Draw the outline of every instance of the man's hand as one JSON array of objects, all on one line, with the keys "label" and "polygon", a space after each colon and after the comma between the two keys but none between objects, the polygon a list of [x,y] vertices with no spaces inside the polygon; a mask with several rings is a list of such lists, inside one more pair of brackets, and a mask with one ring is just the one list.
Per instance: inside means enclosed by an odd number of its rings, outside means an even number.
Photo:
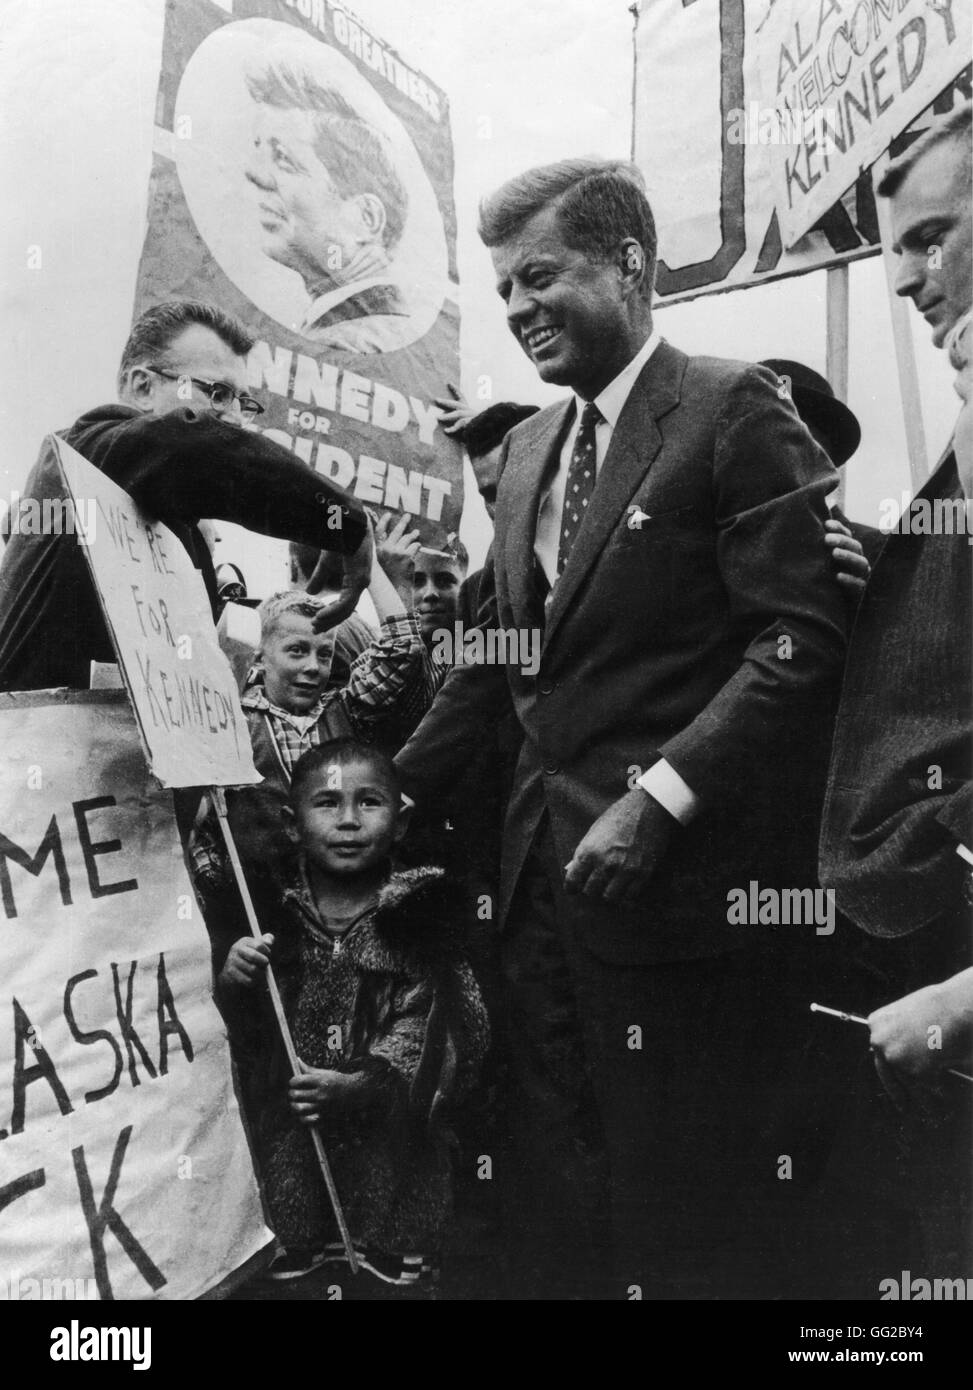
[{"label": "man's hand", "polygon": [[825,542],[831,552],[831,559],[837,582],[860,598],[870,574],[870,566],[861,544],[844,523],[832,517],[825,522],[826,531]]},{"label": "man's hand", "polygon": [[410,514],[405,514],[392,525],[392,518],[386,514],[375,521],[375,544],[377,561],[401,598],[407,610],[411,610],[413,602],[413,579],[416,557],[420,548],[420,535],[418,529],[411,529],[412,521]]},{"label": "man's hand", "polygon": [[219,981],[224,986],[237,987],[250,987],[263,975],[267,968],[274,939],[273,934],[265,934],[258,939],[251,937],[242,938],[232,945],[219,975]]},{"label": "man's hand", "polygon": [[364,1089],[363,1078],[357,1074],[348,1074],[327,1069],[313,1068],[301,1062],[302,1074],[291,1079],[288,1090],[288,1097],[292,1113],[299,1122],[306,1125],[312,1125],[318,1122],[327,1108],[337,1105],[354,1105],[361,1102]]},{"label": "man's hand", "polygon": [[439,409],[439,419],[445,433],[461,438],[468,423],[477,413],[464,398],[459,388],[452,383],[447,383],[448,397],[434,398],[433,402]]},{"label": "man's hand", "polygon": [[677,823],[661,805],[642,789],[636,787],[611,805],[593,824],[578,846],[566,871],[566,887],[568,891],[610,902],[633,901],[643,891],[665,854]]},{"label": "man's hand", "polygon": [[[374,546],[371,526],[355,553],[343,557],[342,584],[337,597],[322,606],[312,619],[312,630],[317,633],[329,630],[350,616],[370,581]],[[307,592],[312,595],[321,591],[323,580],[322,572],[325,562],[324,551],[307,584]]]},{"label": "man's hand", "polygon": [[972,967],[941,983],[922,988],[878,1009],[868,1016],[871,1046],[880,1078],[894,1099],[901,1100],[904,1093],[920,1100],[922,1091],[937,1090],[944,1070],[955,1065],[968,1071],[973,1041],[973,971]]}]

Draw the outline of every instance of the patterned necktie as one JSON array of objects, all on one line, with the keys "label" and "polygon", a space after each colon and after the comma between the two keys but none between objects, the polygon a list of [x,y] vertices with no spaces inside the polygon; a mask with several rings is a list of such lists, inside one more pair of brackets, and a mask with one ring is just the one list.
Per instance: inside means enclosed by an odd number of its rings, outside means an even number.
[{"label": "patterned necktie", "polygon": [[557,575],[562,574],[582,521],[595,485],[596,469],[595,426],[604,419],[594,402],[587,402],[582,412],[580,425],[576,437],[567,475],[557,558]]}]

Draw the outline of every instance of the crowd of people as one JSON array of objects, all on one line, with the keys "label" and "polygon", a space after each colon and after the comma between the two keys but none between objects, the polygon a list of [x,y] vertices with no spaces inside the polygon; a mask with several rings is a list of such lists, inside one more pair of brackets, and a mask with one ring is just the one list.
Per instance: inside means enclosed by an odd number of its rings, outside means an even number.
[{"label": "crowd of people", "polygon": [[[496,531],[484,568],[472,575],[464,547],[425,548],[409,516],[377,517],[252,427],[262,407],[247,392],[248,331],[216,306],[178,299],[153,307],[135,323],[120,361],[117,404],[90,410],[63,437],[176,533],[203,577],[214,610],[251,600],[240,568],[213,565],[214,521],[227,520],[291,543],[290,588],[258,603],[259,642],[240,675],[259,784],[227,794],[227,813],[263,934],[252,936],[213,807],[196,795],[177,796],[180,830],[212,944],[215,999],[226,1023],[244,1118],[277,1252],[261,1280],[301,1288],[321,1268],[362,1297],[449,1298],[458,1247],[468,1270],[489,1245],[497,1255],[475,1296],[523,1299],[878,1298],[881,1280],[906,1268],[939,1279],[970,1278],[973,1093],[971,551],[966,531],[862,527],[834,506],[839,473],[860,444],[860,424],[825,379],[797,359],[752,363],[685,354],[660,336],[653,315],[656,231],[639,171],[624,162],[577,159],[527,171],[484,200],[479,220],[511,331],[542,379],[570,392],[549,408],[499,403],[474,413],[454,388],[439,401],[443,427],[463,442]],[[949,444],[917,499],[973,499],[970,309],[973,295],[970,105],[935,124],[892,161],[877,192],[889,201],[900,293],[914,301],[955,374],[962,410]],[[73,536],[9,535],[0,569],[0,689],[87,688],[92,664],[114,659],[107,630]],[[486,633],[539,633],[537,664],[444,659],[441,637],[457,624]],[[353,1279],[307,1129],[321,1127],[360,1271]],[[302,1068],[288,1067],[267,993],[272,964]],[[23,495],[60,495],[56,461],[45,447]],[[820,1001],[867,1024],[864,1030],[809,1010]],[[367,588],[380,627],[354,612]]]}]

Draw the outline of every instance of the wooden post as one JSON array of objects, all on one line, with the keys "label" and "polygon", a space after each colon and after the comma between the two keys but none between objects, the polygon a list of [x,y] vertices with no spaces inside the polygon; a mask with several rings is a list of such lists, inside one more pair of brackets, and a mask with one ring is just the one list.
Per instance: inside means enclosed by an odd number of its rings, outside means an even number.
[{"label": "wooden post", "polygon": [[[897,364],[899,389],[904,421],[912,489],[917,493],[928,478],[929,470],[921,401],[912,334],[911,309],[906,301],[896,295],[894,285],[898,268],[896,259],[891,250],[892,237],[890,212],[887,198],[875,197],[889,298],[889,302]],[[873,184],[876,189],[890,161],[887,151],[876,162],[872,169]]]},{"label": "wooden post", "polygon": [[[827,270],[826,293],[826,359],[825,374],[839,400],[847,404],[849,369],[849,265],[832,266]],[[836,501],[839,508],[844,509],[846,486],[846,472],[840,469]]]},{"label": "wooden post", "polygon": [[[227,820],[225,795],[222,787],[211,787],[210,792],[235,878],[242,898],[250,931],[259,940],[263,934],[258,921],[237,849]],[[315,1124],[309,1131],[344,1247],[347,1260],[353,1274],[359,1273],[357,1259],[319,1130]],[[293,1076],[300,1076],[302,1069],[284,1012],[273,968],[268,964],[266,975],[271,1001],[277,1024]]]}]

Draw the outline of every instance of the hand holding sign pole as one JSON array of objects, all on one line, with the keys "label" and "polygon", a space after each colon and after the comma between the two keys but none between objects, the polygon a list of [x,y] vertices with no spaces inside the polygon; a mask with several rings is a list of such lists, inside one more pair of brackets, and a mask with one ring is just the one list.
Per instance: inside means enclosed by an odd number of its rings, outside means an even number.
[{"label": "hand holding sign pole", "polygon": [[[203,582],[178,538],[166,527],[142,514],[131,497],[56,435],[51,438],[69,496],[88,500],[92,522],[80,538],[134,712],[150,771],[165,788],[209,787],[252,934],[259,939],[261,931],[226,814],[224,787],[256,784],[262,780],[254,765],[248,730],[233,673],[218,643]],[[357,1260],[320,1134],[315,1127],[311,1137],[351,1270],[357,1272]],[[278,1028],[294,1076],[302,1072],[271,968],[266,975]]]},{"label": "hand holding sign pole", "polygon": [[[228,823],[225,797],[222,787],[213,787],[212,794],[214,805],[234,873],[244,904],[250,931],[257,940],[262,939],[262,933],[235,844]],[[358,1263],[319,1129],[315,1124],[309,1131],[340,1233],[348,1261],[353,1273],[358,1273]],[[268,965],[266,972],[267,984],[274,1013],[292,1073],[295,1077],[301,1074],[302,1067],[287,1024],[277,983],[272,967]]]}]

